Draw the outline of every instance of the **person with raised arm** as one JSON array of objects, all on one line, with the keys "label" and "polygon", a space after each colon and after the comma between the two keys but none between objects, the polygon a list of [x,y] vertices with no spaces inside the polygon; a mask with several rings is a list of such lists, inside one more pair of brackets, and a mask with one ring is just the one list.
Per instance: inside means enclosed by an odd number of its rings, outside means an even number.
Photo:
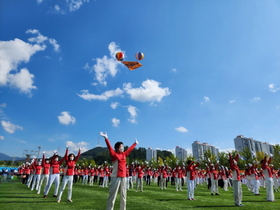
[{"label": "person with raised arm", "polygon": [[61,197],[66,186],[67,184],[68,186],[68,202],[73,202],[72,199],[72,190],[74,173],[75,167],[78,160],[80,156],[81,152],[81,148],[80,147],[77,156],[76,156],[72,153],[68,155],[68,147],[67,145],[65,155],[63,159],[64,159],[66,163],[65,174],[63,178],[62,184],[59,191],[57,201],[59,204],[61,200]]},{"label": "person with raised arm", "polygon": [[138,143],[137,139],[135,139],[135,143],[129,147],[125,152],[123,142],[119,142],[115,143],[114,149],[111,145],[106,132],[100,132],[100,135],[104,138],[111,157],[112,159],[113,170],[111,176],[111,180],[109,192],[109,196],[107,202],[106,210],[113,210],[116,198],[118,191],[120,191],[120,210],[126,210],[126,197],[127,193],[126,186],[126,158],[136,146]]},{"label": "person with raised arm", "polygon": [[54,154],[51,159],[50,166],[50,172],[49,181],[47,186],[44,191],[44,198],[47,198],[47,196],[51,187],[52,184],[55,183],[55,187],[53,197],[57,197],[58,189],[59,189],[60,179],[60,165],[63,163],[64,159],[63,157],[60,161],[59,158],[59,157],[56,151],[54,151]]},{"label": "person with raised arm", "polygon": [[240,206],[240,207],[244,206],[242,203],[242,191],[241,180],[240,171],[238,166],[238,162],[239,156],[240,155],[236,154],[235,158],[232,158],[232,156],[230,152],[228,150],[229,154],[229,160],[230,168],[232,171],[232,172],[233,190],[235,206]]},{"label": "person with raised arm", "polygon": [[195,200],[194,195],[195,183],[194,181],[196,177],[196,169],[199,165],[199,163],[196,163],[196,165],[193,161],[189,160],[187,161],[186,172],[187,182],[188,196],[188,200]]},{"label": "person with raised arm", "polygon": [[49,158],[45,158],[45,151],[43,151],[42,164],[43,169],[39,185],[37,194],[40,194],[41,190],[41,187],[44,181],[45,179],[46,181],[44,191],[45,191],[48,184],[49,178],[50,166],[50,162]]},{"label": "person with raised arm", "polygon": [[39,160],[38,162],[35,156],[34,159],[34,161],[33,166],[35,171],[32,182],[31,191],[33,191],[36,186],[36,190],[38,190],[40,182],[42,170],[42,164]]},{"label": "person with raised arm", "polygon": [[261,159],[261,165],[265,179],[266,191],[266,195],[267,201],[273,202],[275,201],[273,187],[273,176],[271,168],[269,165],[271,163],[272,157],[272,155],[267,161],[267,157],[266,155],[262,161]]}]

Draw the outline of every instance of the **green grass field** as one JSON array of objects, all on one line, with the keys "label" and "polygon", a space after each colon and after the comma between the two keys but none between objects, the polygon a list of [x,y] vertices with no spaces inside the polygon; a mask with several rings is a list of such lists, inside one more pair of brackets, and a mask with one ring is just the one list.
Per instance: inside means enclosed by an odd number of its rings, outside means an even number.
[{"label": "green grass field", "polygon": [[[197,209],[201,210],[205,209],[209,210],[224,209],[233,209],[240,208],[244,209],[267,210],[280,209],[280,192],[275,193],[276,202],[266,202],[265,189],[261,188],[260,190],[261,196],[254,196],[243,184],[243,203],[246,207],[234,207],[233,202],[232,188],[231,187],[228,192],[223,191],[223,189],[219,188],[220,196],[211,196],[207,186],[198,186],[195,192],[195,198],[198,200],[192,201],[187,200],[186,188],[183,188],[183,191],[175,191],[175,187],[169,185],[167,189],[163,191],[155,184],[148,186],[144,185],[144,192],[137,192],[133,189],[129,190],[127,194],[127,210],[158,210]],[[65,190],[62,197],[61,203],[56,203],[56,198],[52,197],[53,188],[51,188],[48,198],[43,198],[43,194],[39,195],[38,196],[37,191],[32,191],[24,185],[18,180],[14,180],[12,183],[6,182],[2,182],[0,185],[0,209],[3,210],[27,210],[31,209],[38,210],[48,210],[65,209],[70,210],[74,209],[85,210],[89,209],[94,210],[104,210],[106,206],[106,202],[108,195],[108,188],[101,188],[97,186],[86,186],[79,183],[74,184],[73,189],[73,203],[67,202],[67,187]],[[118,196],[115,205],[115,209],[119,209],[119,198]]]}]

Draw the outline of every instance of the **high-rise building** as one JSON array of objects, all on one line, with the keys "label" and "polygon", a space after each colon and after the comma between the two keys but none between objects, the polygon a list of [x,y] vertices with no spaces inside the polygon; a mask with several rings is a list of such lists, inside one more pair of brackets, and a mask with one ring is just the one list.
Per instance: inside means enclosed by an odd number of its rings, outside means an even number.
[{"label": "high-rise building", "polygon": [[187,157],[187,151],[185,149],[181,148],[178,146],[176,146],[175,151],[175,155],[178,159],[180,161],[186,161]]},{"label": "high-rise building", "polygon": [[215,146],[210,145],[207,143],[201,143],[198,141],[194,141],[192,145],[192,151],[193,155],[197,160],[202,159],[204,159],[204,153],[208,150],[210,149],[211,153],[217,156],[219,152],[218,148],[214,147]]},{"label": "high-rise building", "polygon": [[262,142],[257,140],[252,139],[254,138],[249,138],[245,137],[242,135],[238,135],[234,140],[235,145],[235,149],[238,151],[242,151],[245,147],[248,147],[252,154],[258,152],[263,152],[269,155],[274,153],[274,150],[273,145],[270,144],[266,142]]},{"label": "high-rise building", "polygon": [[146,151],[146,159],[147,161],[151,161],[152,159],[157,160],[157,151],[152,149],[150,146]]}]

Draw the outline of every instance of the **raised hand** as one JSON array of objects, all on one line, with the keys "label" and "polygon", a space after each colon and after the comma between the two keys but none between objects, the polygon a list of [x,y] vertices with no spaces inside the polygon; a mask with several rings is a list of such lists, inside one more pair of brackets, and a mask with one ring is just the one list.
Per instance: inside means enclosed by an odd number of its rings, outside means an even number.
[{"label": "raised hand", "polygon": [[106,139],[108,139],[108,134],[105,132],[107,131],[103,132],[100,132],[100,135]]}]

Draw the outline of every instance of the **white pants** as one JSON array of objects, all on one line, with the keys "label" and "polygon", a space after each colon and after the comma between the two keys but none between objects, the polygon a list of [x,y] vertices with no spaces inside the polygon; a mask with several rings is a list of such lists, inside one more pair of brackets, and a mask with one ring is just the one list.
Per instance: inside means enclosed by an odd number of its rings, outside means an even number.
[{"label": "white pants", "polygon": [[187,180],[187,184],[188,194],[188,199],[194,199],[194,193],[195,185],[194,180]]},{"label": "white pants", "polygon": [[136,178],[136,191],[138,191],[138,187],[140,187],[140,190],[142,193],[143,189],[143,178]]},{"label": "white pants", "polygon": [[223,178],[224,188],[223,186],[224,190],[224,191],[228,191],[228,180],[224,179]]},{"label": "white pants", "polygon": [[103,181],[103,187],[108,187],[108,176],[104,176]]},{"label": "white pants", "polygon": [[85,185],[87,185],[88,179],[88,175],[83,175],[83,180],[82,184]]},{"label": "white pants", "polygon": [[129,190],[131,186],[131,190],[133,187],[132,176],[128,176],[130,177],[127,177],[127,189]]},{"label": "white pants", "polygon": [[267,200],[269,201],[273,201],[276,199],[274,199],[273,184],[273,179],[272,177],[268,177],[268,179],[266,176],[265,180],[266,188],[266,192]]},{"label": "white pants", "polygon": [[259,180],[253,180],[253,193],[255,194],[259,194],[260,182]]},{"label": "white pants", "polygon": [[234,199],[235,205],[238,205],[242,203],[242,189],[241,182],[236,180],[233,180],[233,187]]},{"label": "white pants", "polygon": [[27,188],[30,188],[32,180],[33,180],[34,174],[30,174],[28,178],[27,184],[25,184],[29,187]]},{"label": "white pants", "polygon": [[218,180],[211,179],[211,193],[218,193]]},{"label": "white pants", "polygon": [[274,186],[274,190],[278,190],[279,188],[279,183],[277,178],[275,177],[273,178]]},{"label": "white pants", "polygon": [[54,195],[57,195],[60,182],[60,174],[51,174],[49,177],[48,185],[47,186],[44,192],[44,195],[48,195],[50,189],[53,182],[55,183],[55,186]]},{"label": "white pants", "polygon": [[120,210],[126,210],[126,196],[127,192],[126,187],[126,177],[112,177],[111,180],[109,192],[109,196],[107,202],[106,210],[113,210],[116,198],[118,191],[120,191]]},{"label": "white pants", "polygon": [[57,200],[61,200],[61,197],[64,190],[67,184],[68,184],[68,200],[71,200],[72,196],[72,192],[73,180],[73,175],[70,176],[64,175],[63,179],[62,184],[59,191]]},{"label": "white pants", "polygon": [[178,188],[181,192],[182,190],[182,178],[176,178],[176,191],[178,191]]},{"label": "white pants", "polygon": [[32,185],[31,190],[34,190],[35,185],[36,186],[36,190],[38,190],[40,180],[41,176],[41,174],[35,174],[33,177]]},{"label": "white pants", "polygon": [[48,184],[49,179],[49,175],[47,174],[42,174],[41,177],[38,189],[38,194],[40,194],[42,183],[43,185],[44,180],[46,180],[46,182],[44,190],[45,191]]},{"label": "white pants", "polygon": [[93,186],[93,182],[94,176],[90,176],[90,178],[89,185],[92,186]]},{"label": "white pants", "polygon": [[166,189],[166,178],[162,178],[161,177],[160,182],[161,189]]}]

